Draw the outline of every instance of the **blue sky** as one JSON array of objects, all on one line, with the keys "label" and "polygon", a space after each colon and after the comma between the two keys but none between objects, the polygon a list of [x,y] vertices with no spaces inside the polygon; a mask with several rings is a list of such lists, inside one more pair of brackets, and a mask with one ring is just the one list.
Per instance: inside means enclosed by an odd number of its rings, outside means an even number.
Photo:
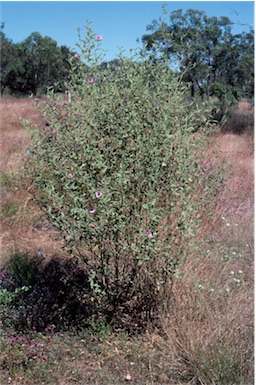
[{"label": "blue sky", "polygon": [[[129,55],[129,49],[138,46],[136,40],[146,33],[146,27],[154,19],[158,19],[162,13],[162,1],[41,1],[1,1],[1,22],[5,23],[4,32],[14,43],[20,42],[26,38],[33,32],[38,32],[43,36],[48,36],[57,41],[58,45],[66,45],[71,48],[75,48],[75,44],[78,40],[77,29],[85,24],[86,19],[91,21],[94,32],[103,36],[103,48],[109,51],[105,60],[113,59],[118,52],[118,47],[124,47],[126,54]],[[190,8],[205,11],[208,16],[227,16],[233,21],[254,26],[254,1],[166,1],[168,15],[173,11],[181,8],[185,11]],[[240,33],[244,31],[249,31],[249,27],[245,26],[235,25],[232,33]]]}]

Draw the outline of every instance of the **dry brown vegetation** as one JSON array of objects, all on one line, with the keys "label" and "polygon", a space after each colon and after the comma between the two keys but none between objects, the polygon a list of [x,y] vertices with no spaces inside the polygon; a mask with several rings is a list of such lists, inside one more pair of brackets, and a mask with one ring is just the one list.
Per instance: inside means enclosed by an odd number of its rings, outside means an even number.
[{"label": "dry brown vegetation", "polygon": [[[57,356],[48,362],[47,372],[49,379],[40,380],[47,384],[121,384],[127,382],[124,377],[131,372],[132,383],[143,384],[223,384],[238,384],[250,385],[253,379],[253,292],[254,268],[253,264],[254,224],[254,152],[252,128],[245,129],[237,135],[231,131],[232,118],[223,132],[216,135],[213,145],[232,168],[231,176],[227,181],[227,189],[223,195],[214,217],[205,218],[205,222],[215,223],[208,236],[209,240],[198,243],[198,250],[187,257],[187,262],[180,268],[180,277],[174,283],[172,306],[168,317],[160,317],[162,328],[161,333],[152,331],[133,340],[121,335],[117,336],[106,334],[103,342],[98,342],[90,352],[83,338],[66,337],[63,343],[53,338],[51,350]],[[17,251],[33,255],[41,248],[49,259],[56,255],[61,258],[66,257],[60,238],[32,199],[32,182],[25,176],[24,162],[29,145],[29,134],[24,129],[19,121],[19,117],[31,120],[35,126],[41,119],[31,100],[2,100],[0,105],[1,117],[1,148],[0,161],[1,183],[1,266]],[[20,385],[37,384],[34,377],[38,367],[29,372],[13,376],[9,383]],[[245,102],[241,102],[235,114],[242,120],[244,115],[252,114],[251,107]],[[57,368],[65,362],[65,370],[61,373]]]},{"label": "dry brown vegetation", "polygon": [[43,216],[38,206],[33,201],[33,195],[31,194],[33,187],[25,172],[24,165],[26,154],[30,149],[30,134],[24,128],[20,119],[30,120],[32,125],[36,130],[36,125],[42,121],[39,115],[38,111],[33,104],[33,101],[28,99],[2,99],[0,107],[1,115],[1,147],[0,160],[1,182],[1,207],[3,211],[7,203],[16,204],[18,207],[16,214],[11,216],[7,215],[2,219],[1,228],[1,265],[3,266],[10,256],[14,254],[17,250],[33,255],[41,248],[50,259],[55,253],[60,254],[62,245],[57,234],[46,219]]}]

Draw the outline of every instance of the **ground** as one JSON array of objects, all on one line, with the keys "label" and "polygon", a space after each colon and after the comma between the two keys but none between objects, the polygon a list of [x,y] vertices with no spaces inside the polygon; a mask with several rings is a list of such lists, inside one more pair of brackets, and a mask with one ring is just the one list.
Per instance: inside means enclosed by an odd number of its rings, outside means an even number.
[{"label": "ground", "polygon": [[[176,281],[173,290],[173,306],[168,316],[161,319],[162,330],[150,330],[146,333],[135,337],[123,333],[111,334],[105,325],[95,325],[95,330],[77,332],[61,333],[56,329],[24,336],[4,335],[2,339],[2,384],[28,385],[115,384],[129,383],[150,385],[209,384],[230,385],[228,378],[233,378],[231,372],[237,371],[237,384],[249,385],[249,379],[253,377],[252,349],[253,341],[253,234],[254,212],[254,145],[251,127],[239,134],[234,134],[230,127],[216,133],[209,154],[216,152],[232,166],[232,174],[226,182],[228,189],[222,197],[213,218],[205,218],[205,223],[215,223],[206,244],[201,245],[197,255],[193,255],[182,268],[182,278]],[[69,257],[63,248],[62,238],[42,213],[33,198],[33,183],[27,176],[24,166],[26,155],[30,150],[30,136],[18,118],[29,119],[34,127],[42,121],[31,99],[2,99],[0,104],[1,116],[1,145],[0,164],[1,186],[1,254],[0,267],[4,267],[7,262],[16,251],[35,256],[39,249],[43,250],[47,262],[56,256],[63,259]],[[241,119],[254,113],[248,103],[241,102],[237,111]],[[222,365],[222,378],[219,372],[218,365]]]}]

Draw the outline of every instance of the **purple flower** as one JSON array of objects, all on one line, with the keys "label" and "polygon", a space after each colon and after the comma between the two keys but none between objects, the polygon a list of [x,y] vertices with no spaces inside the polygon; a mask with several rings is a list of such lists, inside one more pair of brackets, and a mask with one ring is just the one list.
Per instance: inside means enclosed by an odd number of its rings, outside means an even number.
[{"label": "purple flower", "polygon": [[12,336],[9,337],[12,342],[13,342],[17,341],[19,337],[17,336],[10,335]]},{"label": "purple flower", "polygon": [[74,58],[77,59],[81,58],[80,57],[80,55],[76,53],[75,55],[74,53]]},{"label": "purple flower", "polygon": [[94,214],[96,211],[97,210],[93,207],[89,207],[88,210],[88,211],[90,214]]},{"label": "purple flower", "polygon": [[34,350],[33,350],[29,352],[31,354],[29,355],[35,356],[36,355],[36,351]]},{"label": "purple flower", "polygon": [[2,370],[2,374],[5,374],[3,375],[8,374],[8,370],[4,370],[6,369]]},{"label": "purple flower", "polygon": [[4,279],[6,275],[7,272],[6,271],[2,271],[1,275],[1,279]]},{"label": "purple flower", "polygon": [[57,132],[54,128],[51,133],[52,137],[56,137],[57,133]]},{"label": "purple flower", "polygon": [[70,172],[67,176],[68,179],[72,179],[73,178],[73,174],[71,173]]},{"label": "purple flower", "polygon": [[146,235],[148,238],[152,238],[153,237],[153,233],[150,231],[148,231],[147,230]]},{"label": "purple flower", "polygon": [[13,365],[17,365],[18,363],[18,361],[14,360],[12,362]]},{"label": "purple flower", "polygon": [[95,195],[97,199],[102,198],[100,197],[104,194],[99,190],[97,191],[96,191]]},{"label": "purple flower", "polygon": [[93,77],[89,77],[87,80],[88,83],[91,84],[95,81],[94,80]]},{"label": "purple flower", "polygon": [[35,102],[37,103],[41,101],[40,100],[39,98],[35,98],[34,101]]},{"label": "purple flower", "polygon": [[104,38],[102,36],[97,34],[96,36],[96,40],[99,41],[100,41]]}]

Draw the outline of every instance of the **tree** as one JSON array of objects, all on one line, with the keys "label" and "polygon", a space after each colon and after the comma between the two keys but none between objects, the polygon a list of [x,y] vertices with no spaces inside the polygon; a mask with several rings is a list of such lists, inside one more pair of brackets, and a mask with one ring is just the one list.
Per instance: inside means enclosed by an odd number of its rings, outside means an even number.
[{"label": "tree", "polygon": [[8,87],[11,92],[26,94],[31,93],[35,94],[46,91],[48,87],[54,87],[56,91],[64,91],[64,83],[67,79],[69,68],[68,60],[72,54],[68,47],[64,46],[58,47],[56,42],[47,36],[43,37],[37,32],[32,33],[29,37],[20,43],[15,44],[10,40],[6,38],[3,32],[1,32],[1,94]]},{"label": "tree", "polygon": [[19,52],[18,46],[13,43],[10,39],[6,38],[5,34],[1,30],[0,34],[1,52],[1,96],[7,87],[14,89],[20,89],[18,85],[23,77],[24,73],[24,69],[21,56]]},{"label": "tree", "polygon": [[[168,59],[178,63],[179,69],[183,76],[183,80],[190,83],[191,89],[191,96],[195,96],[196,93],[209,96],[216,90],[216,85],[222,85],[222,92],[226,88],[230,88],[233,96],[238,97],[237,88],[237,80],[239,76],[239,87],[251,95],[251,85],[253,81],[253,62],[254,58],[253,53],[254,48],[253,35],[252,31],[246,34],[232,36],[232,21],[226,17],[208,17],[204,11],[189,9],[184,15],[182,10],[173,11],[170,16],[170,25],[160,19],[160,21],[154,21],[146,28],[153,33],[142,36],[142,41],[146,44],[146,48],[154,54]],[[250,79],[248,83],[248,70],[250,75]],[[240,92],[238,96],[243,96]]]},{"label": "tree", "polygon": [[254,94],[254,34],[252,30],[248,33],[244,33],[232,36],[226,44],[220,47],[215,58],[215,73],[216,75],[214,81],[220,84],[225,84],[227,88],[230,88],[235,98],[239,99],[243,97],[252,98]]},{"label": "tree", "polygon": [[20,44],[23,52],[25,72],[26,72],[26,90],[35,94],[39,91],[46,91],[47,87],[51,86],[63,76],[64,69],[63,64],[63,54],[58,47],[56,42],[49,37],[42,37],[38,32],[34,32],[23,42]]}]

